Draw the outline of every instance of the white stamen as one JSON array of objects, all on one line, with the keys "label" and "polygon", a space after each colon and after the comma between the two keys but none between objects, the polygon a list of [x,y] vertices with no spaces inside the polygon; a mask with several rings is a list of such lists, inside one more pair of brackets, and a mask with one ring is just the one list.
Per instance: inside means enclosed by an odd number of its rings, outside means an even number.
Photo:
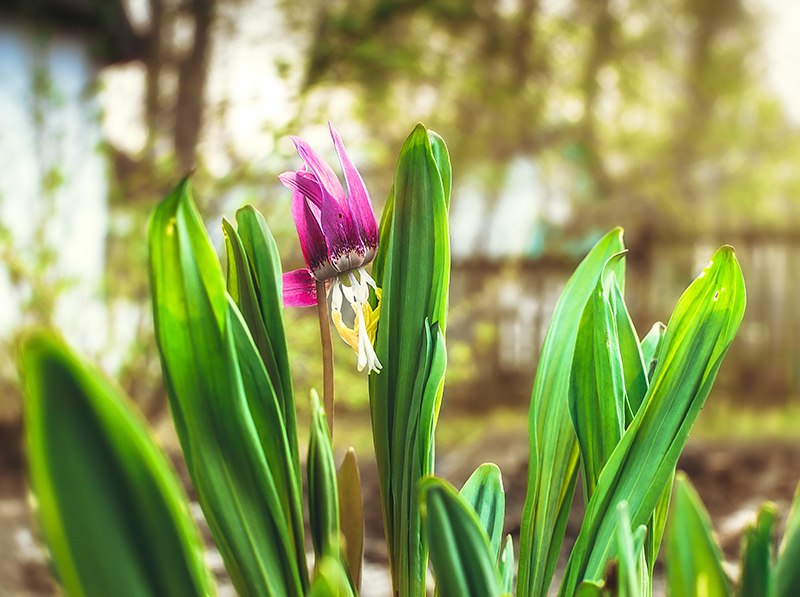
[{"label": "white stamen", "polygon": [[361,268],[347,272],[347,280],[343,280],[341,276],[334,278],[330,291],[331,295],[331,310],[340,313],[343,299],[349,303],[354,315],[354,322],[353,329],[357,337],[355,349],[358,357],[358,370],[362,371],[366,366],[370,372],[379,372],[382,368],[370,339],[365,319],[364,310],[369,301],[370,287],[377,289],[377,285],[370,275]]}]

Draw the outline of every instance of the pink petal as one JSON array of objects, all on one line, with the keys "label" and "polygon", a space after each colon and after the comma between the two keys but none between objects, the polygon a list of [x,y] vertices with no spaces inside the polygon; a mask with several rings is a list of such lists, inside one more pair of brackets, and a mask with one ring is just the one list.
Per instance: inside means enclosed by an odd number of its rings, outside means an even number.
[{"label": "pink petal", "polygon": [[292,190],[301,192],[315,205],[320,208],[322,204],[323,191],[314,175],[304,170],[294,172],[290,171],[280,174],[279,178],[283,185]]},{"label": "pink petal", "polygon": [[336,270],[343,272],[363,265],[366,251],[360,235],[358,226],[349,206],[345,203],[338,203],[326,192],[320,214],[320,222],[328,250],[330,260]]},{"label": "pink petal", "polygon": [[301,247],[306,263],[311,270],[321,269],[326,265],[330,266],[330,261],[328,249],[325,237],[318,221],[308,201],[302,192],[295,190],[292,195],[292,213]]},{"label": "pink petal", "polygon": [[284,273],[282,277],[283,281],[283,301],[285,306],[292,307],[303,307],[317,305],[316,285],[314,277],[310,270],[303,268]]},{"label": "pink petal", "polygon": [[373,249],[378,246],[378,225],[368,192],[360,174],[350,159],[339,134],[329,121],[330,133],[343,170],[348,192],[348,200],[353,214],[360,229],[365,246]]},{"label": "pink petal", "polygon": [[291,137],[301,158],[304,162],[310,171],[316,178],[323,189],[333,197],[338,202],[343,202],[345,197],[344,190],[338,178],[330,166],[304,141],[297,137]]}]

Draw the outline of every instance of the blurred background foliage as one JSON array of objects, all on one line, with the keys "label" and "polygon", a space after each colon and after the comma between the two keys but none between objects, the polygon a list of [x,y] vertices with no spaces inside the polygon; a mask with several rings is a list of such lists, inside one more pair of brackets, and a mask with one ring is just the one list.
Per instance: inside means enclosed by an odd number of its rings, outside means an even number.
[{"label": "blurred background foliage", "polygon": [[[102,274],[73,281],[53,256],[66,251],[48,232],[48,220],[71,199],[59,191],[73,173],[57,159],[60,137],[52,132],[51,116],[59,111],[58,72],[34,64],[27,106],[40,139],[34,234],[23,242],[8,221],[0,227],[0,250],[13,320],[3,331],[1,414],[6,424],[17,425],[19,406],[13,350],[21,331],[37,323],[59,323],[57,303],[78,284],[91,285],[105,324],[89,331],[103,339],[83,347],[116,376],[153,422],[168,424],[149,307],[145,232],[148,213],[183,172],[195,167],[196,199],[221,250],[220,218],[248,201],[263,211],[276,237],[287,270],[302,263],[286,192],[277,182],[277,173],[298,166],[287,134],[301,135],[332,157],[324,126],[328,118],[341,129],[380,210],[390,185],[397,150],[415,121],[422,120],[446,139],[454,163],[452,316],[445,412],[524,411],[538,352],[555,299],[581,253],[608,227],[625,226],[631,272],[627,295],[641,336],[655,320],[666,318],[681,291],[722,241],[736,245],[749,283],[750,303],[742,333],[722,374],[718,394],[756,409],[764,402],[794,413],[800,381],[800,288],[799,125],[767,79],[767,4],[737,0],[179,0],[13,0],[3,4],[0,42],[20,31],[33,56],[60,43],[78,44],[92,68],[79,99],[98,113],[84,126],[98,130],[107,179],[103,183],[107,217],[101,222]],[[321,380],[317,324],[311,310],[288,310],[287,321],[299,396]],[[358,413],[367,408],[366,387],[346,346],[338,345],[338,408]],[[3,209],[25,211],[30,204],[2,187]],[[736,409],[720,406],[723,420]]]}]

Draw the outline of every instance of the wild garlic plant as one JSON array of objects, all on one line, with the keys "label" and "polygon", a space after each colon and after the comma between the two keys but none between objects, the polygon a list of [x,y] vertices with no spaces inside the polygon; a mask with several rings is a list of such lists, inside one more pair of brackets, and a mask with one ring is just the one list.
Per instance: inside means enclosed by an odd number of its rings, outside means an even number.
[{"label": "wild garlic plant", "polygon": [[[439,136],[418,124],[404,144],[379,226],[365,185],[334,128],[330,128],[346,185],[306,142],[294,139],[303,167],[280,178],[293,192],[293,214],[307,267],[283,275],[277,249],[264,218],[251,206],[237,211],[235,222],[223,221],[227,267],[224,273],[184,179],[155,209],[149,226],[150,274],[155,330],[170,408],[188,472],[215,543],[237,593],[250,596],[350,596],[361,591],[364,525],[358,464],[351,448],[337,471],[332,443],[334,419],[331,324],[355,351],[357,367],[368,371],[372,428],[393,593],[401,597],[425,596],[430,565],[440,597],[543,596],[550,590],[579,476],[587,512],[562,574],[559,595],[649,595],[675,485],[666,552],[668,586],[672,595],[728,595],[733,593],[700,503],[682,476],[674,482],[676,463],[745,313],[745,287],[733,249],[722,246],[678,302],[666,326],[657,323],[641,340],[625,306],[625,251],[621,228],[602,237],[571,276],[556,306],[539,360],[530,406],[528,486],[516,556],[513,537],[504,535],[505,499],[500,469],[483,463],[459,491],[435,475],[434,441],[445,378],[450,259],[448,217],[453,176],[446,146]],[[68,595],[212,595],[216,591],[182,487],[139,413],[114,385],[50,331],[31,334],[21,351],[30,478],[36,510],[58,581]],[[313,390],[305,478],[309,518],[304,519],[302,471],[283,305],[317,306],[325,361],[322,404]],[[740,594],[788,596],[800,591],[800,517],[796,500],[780,553],[774,556],[770,540],[777,513],[767,505],[745,537]],[[307,557],[306,522],[314,558]]]}]

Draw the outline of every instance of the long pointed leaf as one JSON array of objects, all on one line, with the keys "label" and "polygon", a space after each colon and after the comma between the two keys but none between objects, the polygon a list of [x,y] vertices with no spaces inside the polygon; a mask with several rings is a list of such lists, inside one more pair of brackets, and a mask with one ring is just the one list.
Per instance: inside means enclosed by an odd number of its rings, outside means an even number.
[{"label": "long pointed leaf", "polygon": [[773,543],[774,527],[777,515],[777,507],[771,503],[765,503],[760,508],[755,522],[746,529],[742,541],[741,577],[738,594],[744,597],[767,597],[771,595],[770,588],[770,574],[773,563]]},{"label": "long pointed leaf", "polygon": [[483,528],[490,540],[491,552],[495,559],[499,558],[505,514],[505,495],[503,487],[501,470],[495,464],[487,463],[478,467],[468,479],[460,491],[461,496],[473,507]]},{"label": "long pointed leaf", "polygon": [[354,449],[351,447],[347,452],[337,474],[337,480],[339,507],[339,515],[342,534],[345,541],[344,553],[350,577],[356,590],[361,590],[362,566],[364,554],[364,514],[360,475]]},{"label": "long pointed leaf", "polygon": [[325,556],[340,557],[340,544],[339,540],[340,530],[338,494],[335,465],[325,413],[316,391],[311,391],[311,423],[307,463],[309,523],[314,551],[318,562]]},{"label": "long pointed leaf", "polygon": [[584,490],[584,499],[588,502],[594,491],[600,472],[616,446],[625,428],[627,400],[625,388],[626,384],[614,310],[612,303],[611,286],[616,287],[613,270],[621,271],[624,266],[623,252],[611,257],[604,267],[604,273],[598,281],[583,310],[576,340],[570,378],[569,397],[569,411],[581,453]]},{"label": "long pointed leaf", "polygon": [[439,479],[430,476],[420,483],[421,498],[424,505],[423,515],[438,595],[442,597],[492,597],[500,595],[498,571],[490,550],[489,541],[473,509],[453,487]]},{"label": "long pointed leaf", "polygon": [[31,480],[38,508],[37,512],[60,581],[69,596],[104,596],[207,595],[213,593],[213,585],[203,563],[203,546],[176,476],[150,436],[141,417],[97,369],[87,365],[60,340],[51,334],[39,333],[26,339],[21,350],[21,364],[25,390],[25,422]]},{"label": "long pointed leaf", "polygon": [[583,308],[601,276],[604,264],[610,256],[624,249],[621,229],[615,229],[601,239],[578,267],[568,282],[556,306],[543,346],[532,393],[529,420],[530,454],[527,491],[522,520],[517,593],[518,597],[530,597],[546,595],[557,560],[574,491],[578,457],[577,443],[568,412],[569,383],[576,338]]},{"label": "long pointed leaf", "polygon": [[797,564],[800,559],[800,484],[798,484],[793,501],[787,524],[786,531],[782,541],[777,561],[772,573],[771,586],[776,597],[788,597],[795,594],[798,586],[800,586],[800,568]]},{"label": "long pointed leaf", "polygon": [[433,435],[442,394],[444,371],[444,332],[446,325],[450,262],[449,235],[447,217],[450,171],[445,147],[439,138],[419,124],[407,139],[399,155],[393,187],[380,226],[380,243],[372,272],[383,293],[375,350],[384,367],[380,375],[370,375],[370,400],[372,423],[384,518],[394,589],[404,595],[425,595],[427,549],[421,534],[417,485],[419,479],[433,472]]},{"label": "long pointed leaf", "polygon": [[515,567],[515,562],[513,540],[511,535],[507,535],[500,556],[499,564],[500,584],[501,595],[513,595],[514,589]]},{"label": "long pointed leaf", "polygon": [[710,391],[722,361],[741,323],[745,306],[744,281],[732,248],[724,247],[716,252],[708,266],[682,295],[669,322],[658,364],[645,401],[601,473],[596,490],[589,503],[582,527],[570,557],[561,591],[563,595],[572,594],[582,580],[595,580],[601,577],[605,562],[613,556],[613,511],[623,499],[629,503],[632,527],[647,524],[670,478],[691,429]]},{"label": "long pointed leaf", "polygon": [[667,534],[666,548],[666,576],[669,595],[705,595],[709,597],[724,597],[732,594],[730,584],[722,566],[722,553],[713,535],[710,519],[699,497],[686,476],[679,472],[675,477],[675,491]]},{"label": "long pointed leaf", "polygon": [[237,591],[243,595],[282,595],[302,593],[308,585],[302,535],[295,526],[298,482],[280,404],[246,325],[226,290],[221,270],[200,218],[190,198],[188,179],[184,179],[155,210],[150,221],[150,268],[155,328],[172,414],[191,477],[214,538]]}]

